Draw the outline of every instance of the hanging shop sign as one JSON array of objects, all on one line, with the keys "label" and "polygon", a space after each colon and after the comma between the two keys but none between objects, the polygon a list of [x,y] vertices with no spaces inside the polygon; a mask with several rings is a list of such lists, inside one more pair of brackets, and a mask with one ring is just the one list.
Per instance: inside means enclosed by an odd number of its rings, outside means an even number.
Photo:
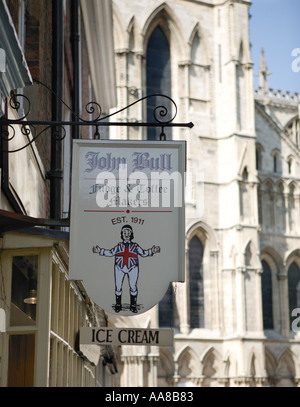
[{"label": "hanging shop sign", "polygon": [[150,141],[74,140],[73,154],[72,197],[70,233],[70,279],[81,280],[93,301],[109,313],[119,313],[126,316],[145,312],[161,300],[168,288],[170,282],[184,281],[184,181],[186,160],[185,141]]}]

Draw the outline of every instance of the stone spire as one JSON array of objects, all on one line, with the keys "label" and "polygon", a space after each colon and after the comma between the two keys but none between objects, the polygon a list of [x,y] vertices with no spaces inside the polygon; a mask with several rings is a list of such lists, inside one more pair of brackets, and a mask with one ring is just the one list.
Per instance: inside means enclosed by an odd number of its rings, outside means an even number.
[{"label": "stone spire", "polygon": [[265,57],[264,53],[264,49],[262,47],[261,52],[260,63],[258,76],[259,78],[259,86],[262,90],[265,96],[266,94],[267,96],[269,88],[268,83],[268,76],[271,72],[268,71]]}]

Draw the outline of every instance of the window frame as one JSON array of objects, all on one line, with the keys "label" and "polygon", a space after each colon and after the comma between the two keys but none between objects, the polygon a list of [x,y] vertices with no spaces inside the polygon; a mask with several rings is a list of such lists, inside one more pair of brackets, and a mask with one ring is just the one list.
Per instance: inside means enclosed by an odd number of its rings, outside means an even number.
[{"label": "window frame", "polygon": [[[273,300],[273,288],[272,273],[272,269],[267,259],[262,259],[261,263],[262,263],[261,285],[262,299],[262,317],[263,329],[265,330],[267,329],[274,330],[274,321]],[[272,303],[270,304],[271,308],[268,312],[269,313],[268,318],[270,318],[271,322],[270,326],[266,326],[264,322],[266,316],[264,312],[264,281],[263,276],[266,271],[263,266],[263,262],[267,265],[268,269],[269,276],[268,276],[270,280],[270,298],[267,299]]]},{"label": "window frame", "polygon": [[[159,20],[153,27],[148,36],[145,48],[145,53],[146,57],[145,64],[145,90],[147,97],[150,94],[166,94],[166,96],[171,97],[172,93],[172,68],[171,47],[170,36],[164,26],[163,21]],[[151,64],[149,68],[148,62],[149,42],[152,40],[156,30],[160,30],[161,34],[165,37],[166,43],[168,46],[168,50],[159,51],[162,53],[167,53],[168,61],[167,66],[168,64],[169,83],[167,91],[161,85],[157,88],[153,86],[154,91],[150,93],[147,91],[153,87],[149,85],[148,76],[148,71],[150,67],[153,71],[155,69]],[[150,103],[152,98],[148,98],[146,102],[145,111],[145,115],[149,123],[154,121],[151,116],[157,106],[161,104],[163,105],[167,105],[168,113],[171,117],[172,110],[172,106],[167,99],[162,98],[160,103],[160,98],[158,98],[158,103],[156,100],[154,106]],[[148,127],[146,134],[146,140],[159,140],[160,129],[153,127]],[[169,139],[172,140],[172,132],[170,128],[164,129],[168,140]],[[160,74],[159,77],[161,82],[163,79],[163,75],[161,74],[162,70],[159,70]],[[151,132],[154,133],[155,137],[149,137],[151,134]],[[151,110],[151,114],[148,114],[149,110]],[[164,119],[162,116],[162,122]]]},{"label": "window frame", "polygon": [[[204,270],[204,259],[205,245],[202,240],[200,235],[197,233],[191,236],[188,243],[188,294],[189,292],[188,301],[188,317],[190,329],[203,329],[206,327],[205,302],[205,293]],[[191,275],[190,252],[190,245],[193,239],[197,238],[200,243],[202,248],[201,260],[202,280],[202,289],[203,305],[199,316],[199,309],[198,311],[198,322],[196,327],[193,323],[192,325],[191,311],[192,313],[191,306],[191,292],[190,288],[192,283],[191,279]],[[202,320],[201,318],[202,315]]]}]

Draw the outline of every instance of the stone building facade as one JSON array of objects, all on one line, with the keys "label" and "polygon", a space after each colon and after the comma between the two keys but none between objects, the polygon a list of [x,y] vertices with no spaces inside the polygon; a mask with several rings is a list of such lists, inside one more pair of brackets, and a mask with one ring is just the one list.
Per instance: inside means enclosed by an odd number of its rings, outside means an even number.
[{"label": "stone building facade", "polygon": [[[187,170],[192,180],[186,196],[186,266],[185,283],[172,284],[159,306],[130,320],[110,316],[110,324],[149,327],[174,327],[175,345],[171,348],[121,347],[120,386],[298,386],[300,375],[300,339],[297,327],[297,309],[300,305],[299,286],[300,282],[299,193],[300,170],[299,139],[299,100],[297,94],[271,90],[268,86],[268,72],[263,53],[259,70],[260,87],[254,90],[249,34],[249,15],[250,1],[224,0],[189,1],[132,0],[128,2],[113,0],[116,81],[119,109],[152,92],[169,94],[178,106],[177,121],[182,122],[193,121],[194,129],[174,129],[167,137],[187,141]],[[155,139],[156,135],[145,129],[115,128],[110,138],[127,139]],[[121,121],[143,121],[147,107],[138,104],[122,112]]]}]

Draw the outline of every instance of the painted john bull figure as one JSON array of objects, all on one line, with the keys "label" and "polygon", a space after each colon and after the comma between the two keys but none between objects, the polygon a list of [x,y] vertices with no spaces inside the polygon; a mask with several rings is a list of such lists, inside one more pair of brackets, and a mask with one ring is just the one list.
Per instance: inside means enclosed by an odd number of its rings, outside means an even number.
[{"label": "painted john bull figure", "polygon": [[114,308],[116,313],[120,312],[122,309],[122,289],[125,276],[127,276],[129,285],[130,297],[130,311],[134,313],[138,313],[137,306],[137,296],[138,292],[137,285],[139,274],[139,263],[138,256],[145,257],[152,256],[160,251],[160,247],[153,245],[152,248],[145,250],[141,248],[138,244],[132,241],[134,237],[132,227],[129,225],[124,225],[121,230],[121,237],[122,241],[117,244],[116,246],[111,249],[106,249],[102,248],[97,245],[93,247],[93,253],[97,253],[101,256],[111,257],[115,257],[114,267],[115,287],[116,303]]}]

